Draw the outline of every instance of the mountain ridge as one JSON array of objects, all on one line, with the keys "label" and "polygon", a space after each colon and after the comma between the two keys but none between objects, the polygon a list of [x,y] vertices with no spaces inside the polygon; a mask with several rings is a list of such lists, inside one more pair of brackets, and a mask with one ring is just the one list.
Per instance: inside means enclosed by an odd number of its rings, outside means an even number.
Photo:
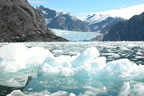
[{"label": "mountain ridge", "polygon": [[97,31],[103,33],[103,30],[107,30],[114,24],[120,21],[126,20],[125,19],[118,17],[112,17],[108,15],[94,14],[91,15],[88,15],[84,21],[87,22],[87,23],[93,32]]},{"label": "mountain ridge", "polygon": [[48,8],[43,8],[45,7],[41,6],[36,8],[41,14],[45,19],[46,23],[48,28],[53,28],[65,30],[76,31],[82,31],[84,32],[91,31],[88,25],[84,22],[75,17],[70,15],[69,13],[59,12],[56,11]]},{"label": "mountain ridge", "polygon": [[36,41],[66,41],[66,40],[60,37],[57,37],[51,30],[47,29],[46,25],[45,25],[43,17],[29,4],[27,0],[1,0],[0,3],[0,37],[0,42],[19,42]]},{"label": "mountain ridge", "polygon": [[112,25],[117,22],[124,19],[121,18],[119,17],[112,17],[108,15],[102,15],[92,14],[88,16],[87,17],[85,20],[80,20],[76,17],[69,14],[70,13],[58,12],[56,11],[48,8],[42,7],[44,6],[40,6],[36,8],[45,19],[46,23],[48,28],[59,29],[72,31],[89,32],[101,32],[102,34],[102,29],[105,28],[105,30],[109,28]]},{"label": "mountain ridge", "polygon": [[142,14],[133,16],[133,17],[126,21],[119,22],[113,25],[110,29],[107,34],[104,35],[103,41],[144,41],[144,26],[143,28],[144,24],[144,11]]}]

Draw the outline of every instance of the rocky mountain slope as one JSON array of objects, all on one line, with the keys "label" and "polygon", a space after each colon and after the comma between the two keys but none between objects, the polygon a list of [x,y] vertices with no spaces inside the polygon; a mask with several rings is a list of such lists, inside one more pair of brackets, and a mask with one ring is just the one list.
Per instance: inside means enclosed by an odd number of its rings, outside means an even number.
[{"label": "rocky mountain slope", "polygon": [[108,15],[94,14],[89,14],[91,15],[87,15],[85,20],[84,21],[88,24],[91,29],[91,31],[95,32],[93,31],[97,32],[96,31],[103,33],[103,30],[107,30],[114,24],[120,21],[121,21],[125,20],[119,17],[112,17]]},{"label": "rocky mountain slope", "polygon": [[144,13],[141,13],[143,14],[133,16],[133,17],[126,21],[119,22],[115,24],[109,29],[108,33],[104,36],[103,40],[106,41],[144,41]]},{"label": "rocky mountain slope", "polygon": [[57,12],[54,10],[48,9],[50,8],[45,8],[42,6],[36,8],[41,14],[45,19],[46,21],[46,25],[47,23],[48,28],[60,29],[65,30],[75,31],[79,31],[86,32],[91,31],[88,25],[89,24],[87,24],[84,22],[73,16],[72,16],[68,13],[61,12]]},{"label": "rocky mountain slope", "polygon": [[43,18],[35,9],[31,7],[27,1],[28,0],[0,0],[0,41],[3,42],[14,42],[31,41],[65,41],[65,39],[56,36],[48,29],[47,28],[44,22],[45,22]]}]

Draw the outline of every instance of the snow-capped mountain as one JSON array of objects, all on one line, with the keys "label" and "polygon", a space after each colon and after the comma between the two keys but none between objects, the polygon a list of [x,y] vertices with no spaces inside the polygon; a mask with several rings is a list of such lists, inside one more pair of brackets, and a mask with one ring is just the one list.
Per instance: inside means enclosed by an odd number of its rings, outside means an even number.
[{"label": "snow-capped mountain", "polygon": [[[103,18],[110,17],[120,17],[125,19],[129,19],[133,16],[136,15],[140,15],[144,10],[143,11],[144,5],[144,4],[140,4],[136,5],[124,8],[117,9],[109,10],[104,11],[95,13],[90,13],[86,14],[85,19],[83,15],[83,18],[80,19],[84,19],[92,21],[91,20],[93,21],[98,19],[99,20],[103,20]],[[89,20],[89,16],[91,19],[91,15],[92,16],[94,20],[90,19]]]},{"label": "snow-capped mountain", "polygon": [[95,32],[101,32],[102,34],[103,29],[107,29],[113,24],[114,24],[119,21],[123,19],[116,17],[112,17],[108,15],[96,14],[91,14],[87,15],[85,20],[83,21],[79,19],[78,18],[73,16],[68,13],[64,12],[58,12],[54,10],[48,9],[50,8],[45,8],[42,6],[36,8],[45,19],[47,27],[49,28],[58,29],[73,31],[77,31],[88,32],[90,31]]},{"label": "snow-capped mountain", "polygon": [[[90,27],[92,31],[102,31],[101,29],[107,30],[105,29],[107,29],[112,25],[122,20],[123,21],[125,19],[126,20],[130,19],[132,16],[141,14],[143,12],[144,4],[138,4],[140,5],[129,6],[131,7],[117,9],[105,11],[96,13],[90,13],[85,16],[85,20],[84,21],[88,24],[89,24]],[[125,18],[123,19],[121,18]]]},{"label": "snow-capped mountain", "polygon": [[94,14],[88,14],[86,17],[86,19],[84,21],[90,25],[100,22],[104,20],[109,17],[108,15]]},{"label": "snow-capped mountain", "polygon": [[54,10],[48,9],[50,8],[45,8],[42,6],[36,8],[45,19],[46,23],[48,27],[48,28],[52,28],[65,30],[76,31],[81,31],[86,32],[91,31],[90,28],[87,23],[84,22],[75,17],[70,15],[69,13],[61,12],[57,12]]},{"label": "snow-capped mountain", "polygon": [[109,28],[109,27],[118,22],[123,20],[125,20],[119,17],[112,17],[108,15],[96,14],[90,14],[88,15],[87,15],[85,20],[84,21],[88,24],[91,29],[91,31],[98,31],[102,33],[104,29],[105,30],[108,30]]}]

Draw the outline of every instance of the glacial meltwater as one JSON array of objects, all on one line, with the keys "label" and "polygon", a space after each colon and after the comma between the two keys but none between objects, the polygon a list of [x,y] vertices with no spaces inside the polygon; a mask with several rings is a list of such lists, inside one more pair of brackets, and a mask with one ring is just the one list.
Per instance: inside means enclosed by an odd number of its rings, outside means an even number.
[{"label": "glacial meltwater", "polygon": [[[144,42],[66,42],[68,43],[62,42],[56,42],[50,43],[46,42],[38,43],[37,42],[33,43],[1,43],[0,46],[0,89],[0,96],[6,96],[4,95],[11,96],[144,96]],[[12,87],[10,88],[17,88],[11,91],[7,88],[2,90],[1,86]],[[28,77],[33,77],[27,84]]]}]

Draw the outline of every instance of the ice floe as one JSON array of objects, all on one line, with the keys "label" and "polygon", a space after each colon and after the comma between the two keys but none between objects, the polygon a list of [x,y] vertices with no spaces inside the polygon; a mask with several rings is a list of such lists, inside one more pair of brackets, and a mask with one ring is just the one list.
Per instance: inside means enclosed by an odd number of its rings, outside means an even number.
[{"label": "ice floe", "polygon": [[[101,56],[99,52],[96,47],[92,47],[87,49],[79,54],[75,56],[60,56],[56,57],[47,49],[45,49],[41,47],[36,47],[28,48],[23,44],[9,44],[2,47],[0,49],[0,81],[5,83],[7,87],[9,85],[13,85],[9,83],[14,83],[19,84],[19,80],[15,79],[16,78],[24,77],[26,74],[26,76],[30,76],[33,72],[36,74],[33,78],[33,79],[29,84],[29,85],[25,87],[25,92],[24,93],[20,91],[16,90],[9,94],[8,96],[77,96],[75,95],[82,96],[110,96],[108,95],[117,96],[129,96],[127,95],[136,96],[142,96],[142,95],[144,91],[144,66],[142,65],[138,65],[133,62],[132,62],[126,58],[127,59],[123,59],[115,60],[110,62],[106,62],[106,58]],[[52,88],[57,88],[56,92],[51,93],[48,91],[43,91],[49,89],[49,90]],[[69,92],[75,89],[84,90],[77,93],[73,92]],[[64,91],[68,89],[70,91]],[[30,92],[26,93],[28,92],[26,91],[32,91]],[[29,71],[29,70],[33,70],[33,71]],[[61,90],[65,90],[63,91],[59,91]],[[9,77],[9,80],[5,80],[8,79]]]}]

